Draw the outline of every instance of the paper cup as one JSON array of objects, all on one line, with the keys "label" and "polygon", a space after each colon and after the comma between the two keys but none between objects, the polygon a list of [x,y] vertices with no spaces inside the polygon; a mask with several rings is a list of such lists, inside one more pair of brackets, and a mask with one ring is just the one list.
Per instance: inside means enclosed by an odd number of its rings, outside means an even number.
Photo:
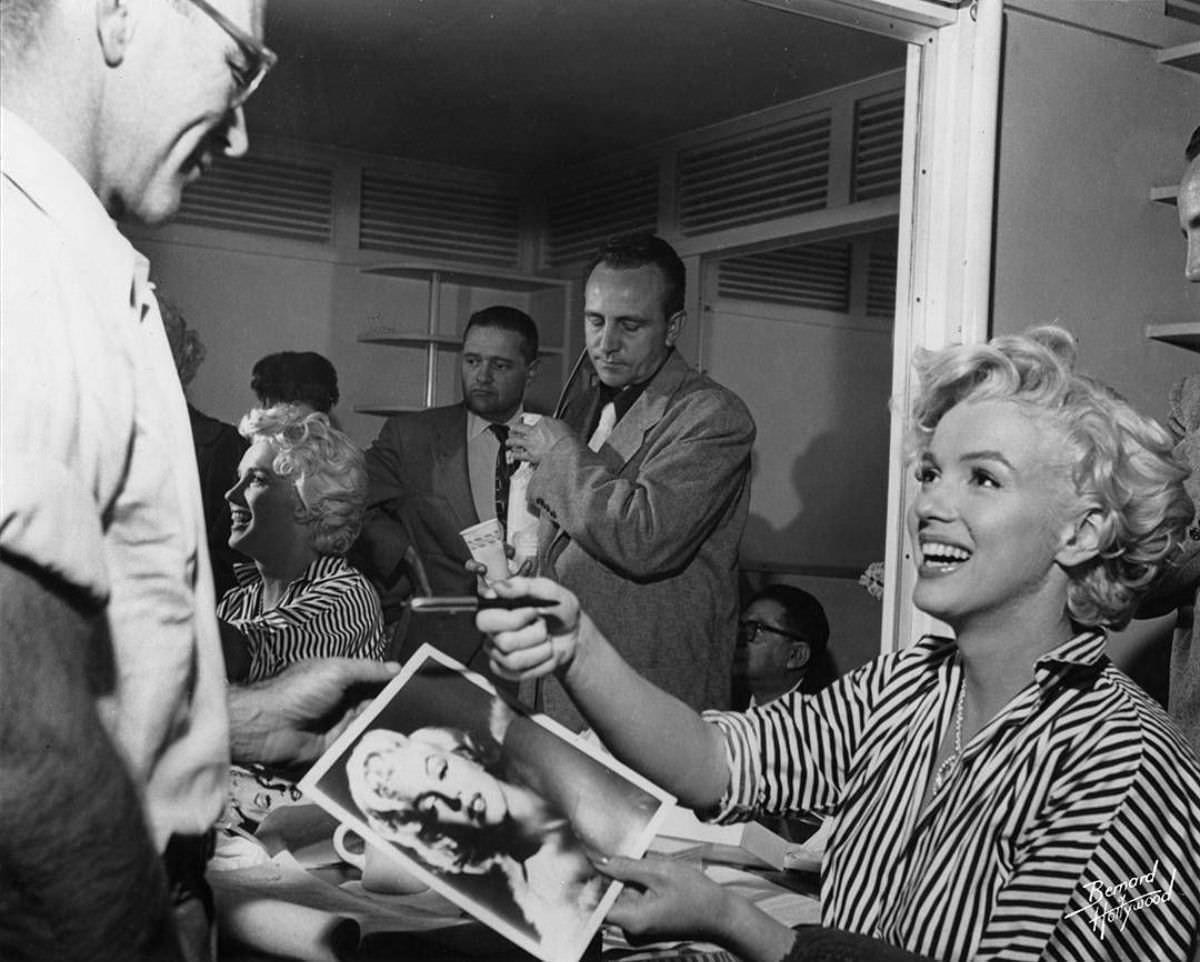
[{"label": "paper cup", "polygon": [[428,886],[405,869],[385,852],[363,840],[353,828],[343,824],[336,828],[333,838],[334,848],[342,860],[360,869],[362,887],[368,891],[396,895],[413,894],[426,890]]},{"label": "paper cup", "polygon": [[503,580],[509,577],[509,569],[505,546],[503,527],[497,519],[491,519],[464,529],[460,532],[473,558],[487,568],[485,578],[489,581]]}]

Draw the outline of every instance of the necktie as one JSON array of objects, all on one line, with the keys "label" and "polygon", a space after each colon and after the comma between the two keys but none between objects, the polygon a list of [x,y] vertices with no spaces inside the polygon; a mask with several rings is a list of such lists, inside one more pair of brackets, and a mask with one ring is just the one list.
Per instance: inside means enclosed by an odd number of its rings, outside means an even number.
[{"label": "necktie", "polygon": [[509,431],[508,425],[492,424],[488,426],[499,442],[495,468],[495,495],[496,517],[503,527],[506,523],[510,487],[511,471],[506,445]]},{"label": "necktie", "polygon": [[594,452],[598,452],[610,435],[616,422],[616,414],[614,402],[610,401],[603,406],[597,427],[588,443],[588,447]]}]

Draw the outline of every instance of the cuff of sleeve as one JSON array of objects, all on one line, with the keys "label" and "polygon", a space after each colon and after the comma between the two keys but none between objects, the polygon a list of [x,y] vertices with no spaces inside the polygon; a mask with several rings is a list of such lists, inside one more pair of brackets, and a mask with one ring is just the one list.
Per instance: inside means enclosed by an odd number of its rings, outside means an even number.
[{"label": "cuff of sleeve", "polygon": [[557,482],[565,476],[572,460],[576,459],[585,451],[591,453],[574,434],[568,434],[558,440],[541,459],[529,480],[527,491],[527,499],[536,502],[540,499],[553,499]]},{"label": "cuff of sleeve", "polygon": [[714,725],[721,731],[729,777],[728,788],[715,809],[696,815],[707,821],[722,823],[742,821],[753,816],[750,800],[754,798],[755,786],[754,774],[756,769],[747,751],[750,735],[744,728],[746,720],[735,713],[710,710],[702,713],[703,720]]}]

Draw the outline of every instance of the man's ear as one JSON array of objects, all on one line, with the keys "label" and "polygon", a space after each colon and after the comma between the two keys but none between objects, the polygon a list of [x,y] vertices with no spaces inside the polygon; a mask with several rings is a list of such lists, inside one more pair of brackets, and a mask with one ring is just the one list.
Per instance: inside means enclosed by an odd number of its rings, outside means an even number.
[{"label": "man's ear", "polygon": [[527,383],[535,378],[540,368],[540,358],[536,358],[527,365]]},{"label": "man's ear", "polygon": [[1103,520],[1103,514],[1099,508],[1090,508],[1065,527],[1061,545],[1055,557],[1058,563],[1067,568],[1072,568],[1087,562],[1099,554],[1101,541],[1101,527]]},{"label": "man's ear", "polygon": [[136,14],[131,8],[130,0],[96,0],[96,11],[97,33],[106,66],[113,67],[119,66],[124,60],[128,46],[133,37],[136,18]]},{"label": "man's ear", "polygon": [[687,321],[687,314],[685,310],[680,310],[667,318],[667,326],[665,342],[668,347],[673,347]]},{"label": "man's ear", "polygon": [[811,650],[808,644],[804,642],[795,642],[791,647],[786,664],[786,668],[790,670],[798,670],[804,668],[810,659],[811,654]]}]

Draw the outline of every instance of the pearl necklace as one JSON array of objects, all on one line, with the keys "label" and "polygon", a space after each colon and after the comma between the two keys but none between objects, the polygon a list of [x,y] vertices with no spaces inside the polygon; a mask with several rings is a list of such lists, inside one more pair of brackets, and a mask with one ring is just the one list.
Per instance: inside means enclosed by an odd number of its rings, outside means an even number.
[{"label": "pearl necklace", "polygon": [[957,703],[954,732],[954,750],[941,764],[935,773],[933,787],[933,795],[938,794],[953,773],[962,754],[962,738],[966,690],[964,682]]}]

